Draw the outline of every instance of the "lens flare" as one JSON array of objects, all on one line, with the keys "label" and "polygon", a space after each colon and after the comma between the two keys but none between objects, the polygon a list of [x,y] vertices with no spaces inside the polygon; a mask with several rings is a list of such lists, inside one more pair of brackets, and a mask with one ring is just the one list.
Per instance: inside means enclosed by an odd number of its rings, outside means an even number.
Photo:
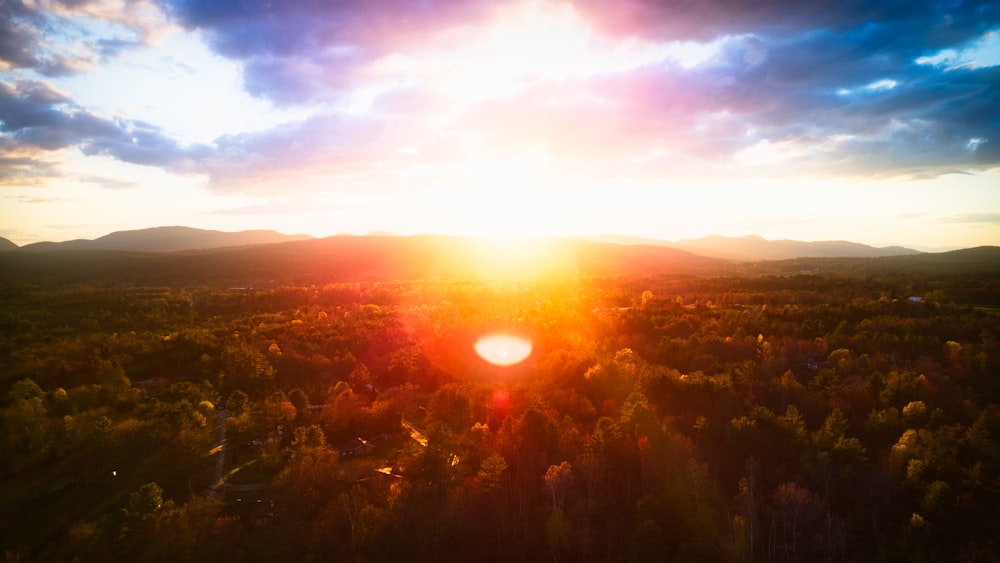
[{"label": "lens flare", "polygon": [[474,345],[476,353],[486,361],[495,365],[504,366],[514,365],[525,360],[532,353],[532,345],[529,340],[516,336],[504,334],[494,334],[480,338]]}]

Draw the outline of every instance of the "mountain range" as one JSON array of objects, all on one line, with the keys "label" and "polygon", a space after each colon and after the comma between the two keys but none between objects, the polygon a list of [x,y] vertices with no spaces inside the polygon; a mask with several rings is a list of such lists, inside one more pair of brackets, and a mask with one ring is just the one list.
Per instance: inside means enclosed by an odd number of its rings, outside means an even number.
[{"label": "mountain range", "polygon": [[[728,237],[715,235],[702,238],[673,241],[614,235],[606,235],[598,237],[581,237],[581,240],[625,246],[650,246],[671,248],[706,257],[734,261],[781,260],[812,257],[844,257],[865,258],[919,254],[919,251],[898,246],[877,247],[846,241],[807,242],[791,240],[768,240],[758,236]],[[93,240],[81,239],[59,242],[39,242],[20,247],[8,240],[0,238],[0,250],[41,251],[64,250],[107,250],[160,253],[211,249],[276,243],[315,239],[309,235],[286,235],[272,230],[252,230],[237,232],[228,232],[177,226],[114,232]],[[385,233],[369,236],[395,236]]]},{"label": "mountain range", "polygon": [[768,240],[758,236],[730,237],[715,235],[694,239],[687,239],[674,242],[636,237],[625,237],[614,235],[606,235],[588,240],[630,245],[644,245],[663,246],[687,251],[698,255],[726,260],[745,261],[778,260],[812,257],[837,257],[868,258],[920,254],[920,251],[899,246],[876,247],[858,243],[838,240],[809,242],[783,239],[779,240]]},{"label": "mountain range", "polygon": [[[235,288],[270,287],[287,284],[318,285],[334,282],[455,281],[512,281],[567,278],[669,276],[690,277],[829,275],[874,279],[888,274],[940,280],[957,276],[975,276],[984,280],[1000,279],[1000,247],[992,246],[938,253],[920,253],[875,257],[803,257],[781,260],[736,260],[708,257],[677,248],[651,244],[625,244],[575,239],[503,240],[433,235],[401,236],[377,236],[287,237],[277,233],[225,236],[212,232],[200,239],[197,232],[168,228],[133,236],[126,231],[91,241],[29,245],[20,250],[0,252],[0,283],[18,280],[24,283],[116,283],[130,285],[182,285],[197,283]],[[152,248],[177,248],[182,237],[176,235],[169,244],[151,234],[169,234],[189,236],[187,244],[209,244],[206,239],[230,246],[155,253]],[[110,240],[115,248],[94,248]],[[240,243],[264,239],[272,243]]]},{"label": "mountain range", "polygon": [[[134,252],[154,252],[158,253],[233,247],[311,239],[311,235],[287,235],[271,230],[251,230],[236,232],[228,232],[177,226],[166,226],[138,230],[118,231],[92,240],[86,239],[79,239],[62,242],[41,242],[28,244],[18,249],[24,251],[79,250],[110,250]],[[0,250],[19,248],[8,240],[4,238],[0,243]]]}]

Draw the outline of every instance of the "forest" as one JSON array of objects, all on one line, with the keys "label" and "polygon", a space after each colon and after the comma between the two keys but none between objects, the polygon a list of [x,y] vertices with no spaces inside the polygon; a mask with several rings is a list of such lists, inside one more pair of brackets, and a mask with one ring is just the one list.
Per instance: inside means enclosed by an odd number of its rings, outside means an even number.
[{"label": "forest", "polygon": [[[349,269],[268,272],[266,259],[217,261],[193,253],[143,276],[146,256],[61,253],[0,259],[0,548],[5,562],[64,561],[491,561],[1000,562],[1000,261],[995,248],[972,253],[923,257],[733,264],[706,272],[546,273],[490,279],[473,275],[409,277],[353,275]],[[510,365],[491,364],[475,353],[482,337],[510,334],[531,347],[526,360]],[[204,273],[209,262],[233,271]],[[94,259],[114,262],[117,268],[96,268]]]}]

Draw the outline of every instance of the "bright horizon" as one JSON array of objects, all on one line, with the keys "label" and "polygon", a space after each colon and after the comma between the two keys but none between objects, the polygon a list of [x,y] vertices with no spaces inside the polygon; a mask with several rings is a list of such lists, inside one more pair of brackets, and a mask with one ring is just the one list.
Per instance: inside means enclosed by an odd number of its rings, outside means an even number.
[{"label": "bright horizon", "polygon": [[907,3],[904,10],[845,1],[820,12],[797,2],[737,3],[709,0],[683,12],[655,0],[372,3],[359,6],[302,2],[247,4],[172,0],[51,2],[14,4],[1,18],[0,70],[0,235],[17,243],[94,238],[116,231],[172,225],[227,231],[262,229],[317,236],[372,233],[566,237],[616,234],[674,241],[716,234],[810,241],[835,240],[936,250],[1000,244],[1000,10],[994,4]]}]

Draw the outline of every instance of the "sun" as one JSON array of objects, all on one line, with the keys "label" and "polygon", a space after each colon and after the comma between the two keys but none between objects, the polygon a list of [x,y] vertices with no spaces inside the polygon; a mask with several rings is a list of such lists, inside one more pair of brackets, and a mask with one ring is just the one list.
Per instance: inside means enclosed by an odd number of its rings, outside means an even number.
[{"label": "sun", "polygon": [[487,280],[522,280],[537,279],[546,275],[567,270],[561,257],[557,256],[553,246],[553,241],[540,237],[518,236],[469,237],[467,253],[469,265],[479,278]]},{"label": "sun", "polygon": [[546,214],[557,207],[559,203],[548,180],[549,156],[542,151],[522,150],[507,150],[499,153],[488,153],[477,151],[459,166],[459,173],[463,183],[462,208],[468,211],[470,220],[469,233],[487,237],[514,237],[537,236],[541,234]]}]

